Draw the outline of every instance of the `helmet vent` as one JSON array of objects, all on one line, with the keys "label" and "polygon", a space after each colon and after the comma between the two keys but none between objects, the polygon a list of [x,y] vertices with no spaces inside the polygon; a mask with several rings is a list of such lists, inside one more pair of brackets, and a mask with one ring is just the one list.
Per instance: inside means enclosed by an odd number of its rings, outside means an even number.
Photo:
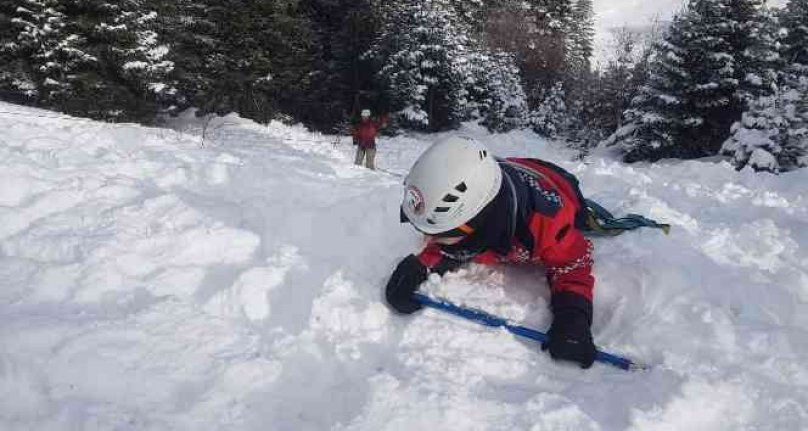
[{"label": "helmet vent", "polygon": [[447,212],[452,208],[448,207],[436,207],[434,210],[434,212],[443,213]]},{"label": "helmet vent", "polygon": [[427,223],[432,224],[430,225],[434,225],[437,223],[433,220],[428,218],[427,220],[426,218]]},{"label": "helmet vent", "polygon": [[486,155],[487,157],[487,152],[486,150],[482,150],[479,152],[480,158],[481,160],[485,159]]},{"label": "helmet vent", "polygon": [[442,200],[443,202],[452,203],[458,201],[459,197],[455,196],[451,194],[448,194],[444,196]]},{"label": "helmet vent", "polygon": [[459,192],[463,193],[467,191],[467,186],[465,182],[462,182],[456,186],[455,189]]}]

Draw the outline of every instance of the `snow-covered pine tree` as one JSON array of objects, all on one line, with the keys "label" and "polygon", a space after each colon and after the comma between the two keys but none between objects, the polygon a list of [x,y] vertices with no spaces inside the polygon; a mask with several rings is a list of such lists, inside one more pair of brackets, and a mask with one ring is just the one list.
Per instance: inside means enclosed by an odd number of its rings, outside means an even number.
[{"label": "snow-covered pine tree", "polygon": [[787,171],[799,168],[808,167],[808,74],[802,74],[797,81],[786,87],[781,97],[784,102],[785,115],[789,122],[787,134],[785,138],[782,151],[778,159],[781,171]]},{"label": "snow-covered pine tree", "polygon": [[570,115],[565,100],[566,99],[562,82],[557,82],[549,91],[539,106],[532,112],[530,121],[534,131],[544,136],[551,138],[555,138],[563,134],[568,131],[571,123]]},{"label": "snow-covered pine tree", "polygon": [[571,125],[567,138],[576,142],[579,146],[587,147],[603,138],[592,124],[587,121],[593,114],[592,98],[594,89],[592,84],[596,78],[591,68],[591,59],[594,43],[594,14],[591,0],[576,0],[573,5],[572,15],[565,36],[565,62],[564,85]]},{"label": "snow-covered pine tree", "polygon": [[405,126],[423,129],[438,130],[454,126],[466,118],[468,97],[467,90],[468,82],[473,81],[474,68],[469,59],[472,49],[472,42],[467,28],[447,0],[406,0],[381,4],[382,31],[367,55],[379,64],[378,78],[386,84],[392,107],[397,112],[396,117]]},{"label": "snow-covered pine tree", "polygon": [[566,44],[568,40],[567,36],[572,29],[573,9],[572,0],[528,0],[524,2],[528,7],[527,16],[532,20],[529,33],[530,41],[528,45],[529,52],[521,67],[526,84],[531,106],[536,106],[544,100],[546,94],[557,82],[565,80],[569,71]]},{"label": "snow-covered pine tree", "polygon": [[788,139],[791,121],[784,98],[775,96],[761,96],[750,104],[749,109],[743,113],[741,121],[734,124],[732,128],[732,134],[722,147],[722,153],[732,156],[732,163],[739,169],[748,166],[758,171],[781,172],[781,159],[789,158],[784,152],[784,147]]},{"label": "snow-covered pine tree", "polygon": [[206,95],[214,84],[216,77],[211,73],[212,67],[209,59],[220,46],[216,33],[218,28],[216,23],[210,19],[209,8],[205,1],[189,0],[153,0],[152,4],[157,12],[159,25],[158,32],[160,37],[170,48],[168,58],[174,65],[172,80],[177,89],[173,101],[177,109],[184,109],[191,106],[202,108],[205,104]]},{"label": "snow-covered pine tree", "polygon": [[166,58],[170,48],[160,40],[157,33],[157,13],[151,9],[147,0],[122,0],[111,2],[104,0],[83,0],[80,6],[76,7],[70,28],[77,33],[86,35],[87,49],[98,61],[98,67],[83,76],[81,89],[76,92],[78,99],[67,103],[76,108],[70,110],[95,117],[116,120],[150,121],[160,109],[160,101],[169,97],[176,91],[169,79],[169,74],[173,68],[173,63]]},{"label": "snow-covered pine tree", "polygon": [[496,53],[491,55],[481,55],[479,71],[483,74],[478,80],[481,85],[481,89],[478,103],[479,109],[478,115],[481,119],[480,123],[493,132],[503,132],[524,127],[527,120],[527,99],[520,78],[518,68],[511,53]]},{"label": "snow-covered pine tree", "polygon": [[[782,48],[781,55],[785,64],[781,78],[785,91],[796,90],[799,94],[808,84],[808,47],[808,0],[790,0],[780,14],[780,21],[782,28],[779,34]],[[808,101],[803,101],[799,108],[804,114],[808,115]]]},{"label": "snow-covered pine tree", "polygon": [[808,0],[789,0],[780,13],[780,22],[785,31],[782,35],[783,53],[784,60],[788,68],[790,68],[792,73],[808,75],[808,41]]},{"label": "snow-covered pine tree", "polygon": [[779,84],[776,92],[769,96],[762,96],[755,100],[744,114],[742,120],[733,126],[733,134],[724,144],[721,152],[732,157],[733,163],[739,170],[747,166],[759,171],[782,172],[808,166],[808,0],[791,0],[780,13],[780,21],[782,28],[779,32],[780,37],[781,55],[785,65],[779,75]]},{"label": "snow-covered pine tree", "polygon": [[23,61],[22,69],[33,84],[31,93],[42,105],[63,109],[62,102],[70,100],[76,95],[75,90],[80,87],[82,74],[87,70],[91,70],[97,63],[97,58],[86,52],[86,40],[83,35],[75,34],[67,27],[71,20],[65,12],[65,3],[55,0],[24,0],[15,11],[16,15],[11,21],[19,30],[10,55]]},{"label": "snow-covered pine tree", "polygon": [[[681,97],[685,95],[691,74],[687,71],[694,66],[686,62],[690,58],[684,35],[691,34],[693,25],[690,16],[692,11],[676,16],[664,39],[655,43],[652,49],[653,53],[650,59],[648,80],[640,89],[639,93],[633,98],[629,107],[624,113],[625,125],[617,131],[614,141],[622,148],[625,160],[629,162],[677,155],[678,138],[685,126],[686,108]],[[694,117],[690,123],[694,125],[701,124],[704,120]]]},{"label": "snow-covered pine tree", "polygon": [[570,75],[581,79],[585,79],[591,68],[591,58],[593,51],[595,30],[594,29],[594,16],[592,0],[577,0],[574,4],[566,33],[565,50],[565,55],[566,67]]},{"label": "snow-covered pine tree", "polygon": [[25,63],[17,44],[18,35],[23,27],[19,16],[23,14],[24,8],[18,0],[0,0],[0,99],[21,102],[27,101],[35,89],[30,73],[25,70]]},{"label": "snow-covered pine tree", "polygon": [[160,45],[152,28],[155,16],[146,6],[145,0],[129,0],[113,2],[98,0],[22,0],[11,23],[19,30],[13,43],[4,45],[8,57],[16,60],[16,69],[32,82],[30,93],[39,104],[73,114],[113,120],[150,120],[157,110],[157,93],[166,89],[162,81],[171,65],[162,59],[167,51]]},{"label": "snow-covered pine tree", "polygon": [[730,132],[730,125],[739,119],[748,102],[772,89],[778,57],[773,42],[769,17],[762,8],[762,0],[690,0],[686,11],[675,18],[664,40],[656,44],[651,62],[648,81],[625,114],[629,125],[621,130],[616,140],[625,150],[625,161],[654,160],[664,157],[693,158],[716,153]]},{"label": "snow-covered pine tree", "polygon": [[736,70],[735,78],[739,81],[735,97],[743,107],[760,97],[774,95],[779,74],[784,65],[780,54],[777,33],[777,21],[771,9],[766,6],[766,0],[736,0],[729,3],[731,22],[738,26],[729,38],[730,44],[735,52]]},{"label": "snow-covered pine tree", "polygon": [[175,2],[161,2],[168,16],[161,26],[161,34],[171,47],[170,59],[175,64],[178,92],[178,102],[181,107],[193,106],[200,109],[199,113],[216,113],[223,114],[234,112],[261,122],[268,122],[286,107],[293,106],[300,100],[310,77],[311,54],[308,48],[312,42],[309,22],[299,13],[297,0],[271,2],[260,0],[234,0],[226,3],[212,0],[179,0]]}]

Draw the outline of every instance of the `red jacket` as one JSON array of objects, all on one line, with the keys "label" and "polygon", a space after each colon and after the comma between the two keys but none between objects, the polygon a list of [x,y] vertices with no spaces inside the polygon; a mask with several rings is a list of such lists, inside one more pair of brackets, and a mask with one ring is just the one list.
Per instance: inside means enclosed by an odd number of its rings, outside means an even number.
[{"label": "red jacket", "polygon": [[[580,190],[568,179],[572,176],[556,166],[539,160],[511,158],[502,163],[503,172],[522,193],[523,198],[516,201],[522,208],[517,213],[521,219],[518,225],[525,226],[512,237],[510,251],[504,255],[488,249],[477,255],[471,261],[483,264],[493,264],[505,262],[544,264],[552,293],[569,292],[584,298],[591,304],[593,294],[594,278],[591,273],[592,269],[593,246],[576,227],[576,215],[582,206]],[[430,269],[438,267],[446,258],[438,244],[429,243],[419,256],[419,260]]]},{"label": "red jacket", "polygon": [[353,133],[354,143],[363,148],[375,148],[375,139],[378,131],[387,125],[384,116],[380,121],[374,121],[369,119],[366,121],[362,120],[354,126]]}]

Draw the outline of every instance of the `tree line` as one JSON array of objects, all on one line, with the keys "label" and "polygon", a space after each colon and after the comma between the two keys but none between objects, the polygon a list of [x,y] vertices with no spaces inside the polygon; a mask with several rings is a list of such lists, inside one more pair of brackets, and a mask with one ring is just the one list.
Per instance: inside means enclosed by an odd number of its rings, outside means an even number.
[{"label": "tree line", "polygon": [[341,132],[360,108],[391,114],[392,129],[445,130],[473,120],[496,132],[528,127],[545,136],[564,139],[584,150],[603,141],[620,149],[626,161],[655,160],[665,157],[693,158],[720,153],[729,154],[736,165],[775,172],[807,165],[808,0],[790,0],[783,9],[768,8],[763,0],[691,0],[667,28],[660,28],[650,42],[629,31],[617,32],[609,62],[592,66],[594,22],[591,0],[236,0],[225,2],[207,0],[0,0],[0,98],[108,121],[156,122],[161,116],[195,106],[200,114],[236,112],[261,123],[284,118],[324,132]]},{"label": "tree line", "polygon": [[641,85],[632,89],[634,93],[622,114],[620,127],[609,140],[623,150],[625,161],[656,160],[666,157],[691,158],[721,154],[728,155],[739,169],[748,165],[757,170],[777,172],[808,166],[808,0],[791,0],[781,9],[767,8],[764,0],[691,0],[684,11],[677,15],[662,37],[651,46],[649,54],[643,62]]},{"label": "tree line", "polygon": [[157,115],[194,106],[202,113],[236,113],[263,122],[283,116],[323,131],[338,128],[361,106],[392,113],[399,127],[436,131],[454,127],[463,121],[478,119],[494,131],[526,126],[529,113],[558,81],[570,85],[589,69],[593,34],[591,0],[407,0],[392,2],[373,0],[234,0],[226,3],[210,0],[0,0],[0,88],[4,98],[27,102],[73,114],[114,121],[153,121]]}]

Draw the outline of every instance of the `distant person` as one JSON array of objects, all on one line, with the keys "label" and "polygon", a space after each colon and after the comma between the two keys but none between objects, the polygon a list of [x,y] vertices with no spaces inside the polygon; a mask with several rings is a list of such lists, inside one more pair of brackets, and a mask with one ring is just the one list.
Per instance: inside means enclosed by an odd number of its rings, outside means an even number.
[{"label": "distant person", "polygon": [[387,125],[387,116],[383,114],[380,120],[374,121],[371,117],[371,111],[368,109],[362,109],[359,121],[354,125],[352,134],[354,144],[357,148],[355,159],[355,164],[361,166],[364,160],[367,168],[375,171],[376,141],[376,137],[379,131]]}]

